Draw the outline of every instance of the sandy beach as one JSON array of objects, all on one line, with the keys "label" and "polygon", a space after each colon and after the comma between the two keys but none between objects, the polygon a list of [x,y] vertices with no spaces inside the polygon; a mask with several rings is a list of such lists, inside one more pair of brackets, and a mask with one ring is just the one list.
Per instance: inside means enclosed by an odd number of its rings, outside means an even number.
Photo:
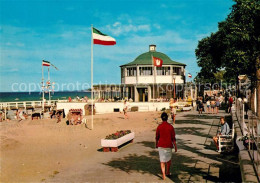
[{"label": "sandy beach", "polygon": [[95,115],[94,128],[93,130],[86,129],[84,125],[68,126],[65,124],[66,119],[63,119],[61,123],[56,123],[56,119],[32,120],[25,120],[20,122],[14,121],[0,123],[1,145],[1,182],[35,182],[46,181],[65,171],[73,173],[77,172],[76,165],[84,162],[85,166],[88,166],[88,162],[97,162],[97,158],[108,155],[112,153],[104,153],[100,156],[97,156],[101,147],[100,144],[100,139],[118,130],[126,130],[130,129],[136,133],[136,138],[142,134],[155,130],[157,126],[156,118],[158,118],[160,114],[159,112],[138,112],[134,113],[130,113],[130,120],[125,120],[122,113]]}]

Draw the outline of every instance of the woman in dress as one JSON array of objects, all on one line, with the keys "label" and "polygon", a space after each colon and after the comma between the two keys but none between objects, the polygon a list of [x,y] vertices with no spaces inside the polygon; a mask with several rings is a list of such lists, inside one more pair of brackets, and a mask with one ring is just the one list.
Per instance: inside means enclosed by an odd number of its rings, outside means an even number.
[{"label": "woman in dress", "polygon": [[174,107],[174,103],[175,103],[173,98],[170,99],[170,104],[171,116],[173,123],[174,124],[175,124],[176,110]]},{"label": "woman in dress", "polygon": [[163,122],[157,127],[156,134],[156,149],[157,147],[159,151],[160,163],[162,174],[163,175],[162,177],[164,181],[166,177],[171,175],[170,170],[171,163],[172,151],[173,145],[175,149],[175,152],[177,152],[177,147],[176,143],[175,132],[174,127],[167,122],[168,118],[168,117],[167,113],[163,112],[161,115],[161,118]]}]

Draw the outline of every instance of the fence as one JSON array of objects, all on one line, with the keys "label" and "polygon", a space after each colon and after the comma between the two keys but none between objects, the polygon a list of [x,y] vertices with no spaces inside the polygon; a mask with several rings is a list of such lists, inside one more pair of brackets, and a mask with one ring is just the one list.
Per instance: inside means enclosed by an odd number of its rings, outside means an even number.
[{"label": "fence", "polygon": [[236,99],[236,113],[240,126],[242,130],[242,134],[243,136],[247,136],[249,137],[248,150],[254,165],[254,166],[259,178],[260,178],[260,121],[254,113],[250,110],[244,110],[247,108],[242,100]]}]

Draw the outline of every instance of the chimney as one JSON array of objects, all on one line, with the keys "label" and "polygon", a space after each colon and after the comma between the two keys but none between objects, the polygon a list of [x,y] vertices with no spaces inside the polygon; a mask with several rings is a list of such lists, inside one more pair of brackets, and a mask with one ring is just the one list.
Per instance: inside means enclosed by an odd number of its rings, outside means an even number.
[{"label": "chimney", "polygon": [[149,45],[149,51],[151,52],[155,52],[156,50],[156,45]]}]

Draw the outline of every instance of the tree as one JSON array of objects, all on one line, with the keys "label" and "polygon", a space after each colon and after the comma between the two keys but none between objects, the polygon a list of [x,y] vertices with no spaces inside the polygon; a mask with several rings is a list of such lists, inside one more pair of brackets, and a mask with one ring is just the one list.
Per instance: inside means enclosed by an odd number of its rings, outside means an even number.
[{"label": "tree", "polygon": [[219,23],[217,32],[210,35],[210,36],[199,41],[196,51],[197,60],[198,64],[201,68],[200,74],[202,78],[208,78],[208,73],[218,71],[221,69],[225,69],[224,77],[228,80],[235,80],[238,84],[238,75],[243,74],[247,74],[251,78],[252,84],[252,89],[257,88],[257,113],[260,114],[260,0],[234,0],[235,4],[232,6],[231,11],[226,20]]}]

